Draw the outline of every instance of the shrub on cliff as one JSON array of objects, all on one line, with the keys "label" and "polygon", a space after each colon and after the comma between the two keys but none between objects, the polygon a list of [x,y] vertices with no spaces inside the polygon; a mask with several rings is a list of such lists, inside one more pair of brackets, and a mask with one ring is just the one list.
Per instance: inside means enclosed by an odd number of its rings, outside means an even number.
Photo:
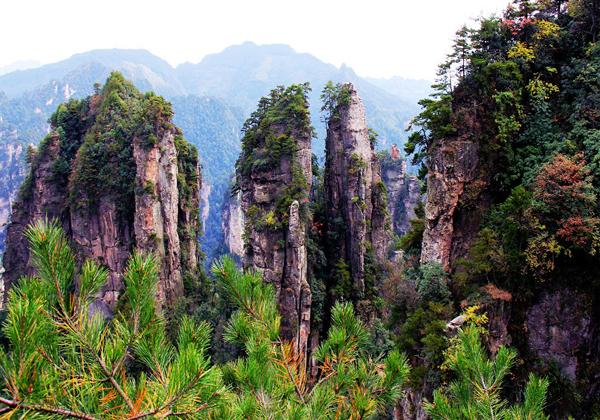
[{"label": "shrub on cliff", "polygon": [[484,322],[488,321],[467,310],[466,315],[467,323],[464,329],[459,328],[457,336],[447,353],[446,364],[458,377],[444,389],[439,389],[434,392],[433,403],[425,403],[425,409],[432,420],[469,420],[473,419],[484,420],[502,419],[519,420],[535,419],[542,420],[548,419],[543,410],[546,404],[546,393],[549,385],[548,381],[531,374],[524,392],[524,400],[522,404],[509,405],[501,396],[502,385],[515,361],[516,351],[502,346],[492,360],[488,357],[482,345],[480,335],[484,332],[477,322],[477,318]]}]

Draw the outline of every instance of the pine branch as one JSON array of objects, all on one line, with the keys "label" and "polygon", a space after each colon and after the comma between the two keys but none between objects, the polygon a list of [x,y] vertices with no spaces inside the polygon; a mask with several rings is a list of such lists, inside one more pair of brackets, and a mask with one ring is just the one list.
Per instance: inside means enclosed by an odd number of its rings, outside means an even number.
[{"label": "pine branch", "polygon": [[306,400],[305,400],[303,392],[299,388],[294,375],[290,370],[289,365],[285,356],[285,351],[283,345],[283,343],[280,339],[279,344],[279,348],[281,352],[281,363],[285,368],[289,378],[294,385],[294,389],[301,400],[303,404],[306,404]]},{"label": "pine branch", "polygon": [[[28,410],[33,411],[43,412],[76,418],[86,420],[101,420],[93,416],[84,413],[58,408],[50,407],[42,405],[34,405],[22,404],[15,400],[11,401],[0,397],[0,403],[1,403],[13,408],[19,408]],[[6,412],[1,410],[0,410],[0,412]]]},{"label": "pine branch", "polygon": [[96,353],[91,345],[85,338],[76,328],[72,323],[69,318],[65,318],[67,325],[71,330],[79,339],[84,345],[91,354],[95,356],[97,362],[104,374],[113,387],[121,396],[125,401],[130,410],[134,410],[134,406],[132,402],[128,396],[116,381],[104,363],[101,357]]}]

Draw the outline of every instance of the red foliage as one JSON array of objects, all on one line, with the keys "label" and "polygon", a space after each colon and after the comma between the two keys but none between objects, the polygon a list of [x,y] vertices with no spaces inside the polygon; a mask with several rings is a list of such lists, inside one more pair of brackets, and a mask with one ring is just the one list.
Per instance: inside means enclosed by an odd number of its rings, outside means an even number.
[{"label": "red foliage", "polygon": [[513,20],[511,19],[506,19],[500,22],[498,26],[507,28],[514,36],[518,35],[525,25],[530,24],[533,22],[531,18],[524,18],[522,19]]},{"label": "red foliage", "polygon": [[598,229],[600,222],[595,213],[596,205],[596,196],[593,190],[590,173],[590,169],[586,167],[583,154],[578,154],[572,158],[559,154],[554,157],[553,161],[543,166],[540,172],[534,181],[534,195],[535,209],[540,215],[540,220],[549,227],[554,226],[558,237],[568,242],[579,245],[592,245],[598,238]]},{"label": "red foliage", "polygon": [[322,234],[323,223],[317,222],[313,222],[312,229],[313,231],[317,233],[321,236]]}]

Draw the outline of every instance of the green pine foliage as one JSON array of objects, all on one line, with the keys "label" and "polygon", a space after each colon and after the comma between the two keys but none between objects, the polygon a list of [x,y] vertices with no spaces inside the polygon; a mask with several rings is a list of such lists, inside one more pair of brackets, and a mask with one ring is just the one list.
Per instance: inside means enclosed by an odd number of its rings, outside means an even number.
[{"label": "green pine foliage", "polygon": [[[323,104],[321,111],[324,113],[322,117],[323,122],[326,123],[333,119],[340,119],[339,111],[339,107],[349,105],[351,100],[350,90],[348,86],[345,86],[340,83],[335,84],[335,86],[331,80],[328,81],[323,90],[320,97]],[[376,138],[377,134],[373,130],[369,129],[369,133],[372,138],[372,143],[376,143]]]},{"label": "green pine foliage", "polygon": [[[309,191],[307,178],[297,160],[297,146],[294,134],[310,138],[314,137],[314,129],[310,124],[310,115],[308,109],[308,94],[311,90],[308,83],[301,85],[293,85],[287,88],[281,86],[272,90],[269,96],[261,98],[257,108],[246,121],[243,126],[242,151],[236,163],[236,172],[237,176],[235,185],[238,190],[242,178],[252,176],[277,169],[285,158],[289,163],[289,169],[292,175],[290,180],[275,199],[275,214],[256,207],[254,212],[245,216],[251,221],[246,227],[260,229],[266,226],[275,230],[287,225],[290,205],[294,201],[301,203],[300,212],[304,222],[308,220],[307,204]],[[263,223],[254,226],[255,219],[260,219]]]},{"label": "green pine foliage", "polygon": [[[452,150],[455,141],[470,141],[478,145],[481,188],[466,191],[460,202],[463,209],[476,209],[484,200],[493,205],[472,252],[472,262],[459,262],[468,266],[471,280],[494,279],[504,288],[523,283],[516,279],[526,276],[528,284],[551,280],[564,281],[566,272],[579,271],[578,278],[593,282],[594,274],[582,268],[597,265],[597,239],[600,232],[596,219],[598,208],[594,198],[599,189],[598,156],[600,89],[600,48],[597,41],[597,1],[574,0],[565,4],[561,2],[516,2],[507,9],[503,16],[481,19],[477,29],[463,28],[457,32],[454,51],[440,68],[436,93],[421,102],[423,110],[412,122],[413,131],[404,150],[413,155],[413,163],[422,165],[421,175],[425,175],[432,156],[440,150]],[[531,196],[531,202],[515,209],[518,197]]]},{"label": "green pine foliage", "polygon": [[[173,113],[170,103],[151,92],[142,94],[118,72],[112,72],[102,89],[97,89],[94,95],[80,100],[71,99],[67,104],[61,104],[49,120],[53,130],[41,143],[36,153],[31,153],[28,158],[31,173],[48,153],[48,145],[54,135],[59,135],[59,156],[54,157],[52,181],[60,188],[68,191],[70,208],[74,211],[83,208],[94,210],[99,198],[105,196],[114,197],[117,209],[126,220],[132,217],[135,205],[136,187],[136,166],[133,154],[133,140],[146,147],[153,147],[166,131],[174,131],[176,148],[178,153],[179,179],[178,185],[182,208],[188,209],[195,205],[190,194],[199,187],[199,181],[197,173],[198,153],[195,147],[184,140],[181,131],[172,124]],[[31,196],[32,180],[29,174],[20,191],[20,198],[25,199]],[[144,193],[144,183],[136,193]]]},{"label": "green pine foliage", "polygon": [[20,417],[100,419],[175,418],[205,416],[219,404],[225,391],[220,372],[211,365],[206,353],[211,329],[205,324],[196,324],[186,317],[180,325],[175,346],[166,339],[164,318],[156,308],[154,297],[158,280],[158,265],[152,257],[134,253],[123,276],[130,310],[107,321],[92,305],[96,294],[108,280],[108,272],[95,262],[87,261],[79,268],[63,234],[56,224],[39,221],[27,231],[37,272],[36,276],[22,279],[10,292],[7,307],[7,319],[3,327],[4,335],[9,341],[8,352],[0,352],[0,364],[3,377],[0,404],[7,419]]},{"label": "green pine foliage", "polygon": [[218,367],[212,366],[208,356],[211,328],[206,322],[198,323],[188,316],[180,317],[167,334],[165,319],[156,306],[154,297],[158,280],[158,266],[155,258],[135,253],[123,275],[126,287],[125,298],[112,319],[106,319],[94,306],[95,297],[108,279],[108,272],[95,262],[78,263],[61,229],[54,223],[39,221],[27,231],[37,275],[20,280],[10,292],[3,332],[8,349],[0,352],[0,370],[4,379],[0,393],[0,409],[6,417],[105,419],[173,418],[236,419],[290,418],[299,419],[358,419],[375,418],[390,411],[403,394],[402,389],[410,369],[406,358],[396,350],[374,358],[362,352],[371,338],[367,328],[355,315],[352,305],[338,303],[332,310],[328,336],[314,353],[315,373],[309,370],[308,361],[294,343],[280,338],[280,320],[274,288],[255,273],[238,271],[235,262],[228,258],[212,266],[219,292],[235,310],[224,332],[224,339],[243,348],[243,356]]},{"label": "green pine foliage", "polygon": [[410,370],[406,358],[397,351],[390,352],[386,357],[370,358],[360,353],[359,349],[369,338],[368,329],[356,318],[352,304],[335,304],[331,314],[331,326],[327,337],[313,354],[319,369],[317,377],[312,379],[303,353],[298,351],[294,342],[287,342],[280,337],[281,318],[277,310],[277,300],[272,285],[263,283],[260,274],[250,272],[240,273],[231,259],[226,258],[212,267],[220,291],[237,310],[232,317],[225,338],[245,348],[246,356],[223,366],[224,379],[235,394],[230,407],[229,418],[343,419],[356,419],[371,418],[394,406],[402,394],[401,388]]},{"label": "green pine foliage", "polygon": [[480,339],[482,329],[475,324],[468,324],[465,329],[459,329],[454,345],[447,353],[447,367],[455,373],[457,378],[444,389],[435,391],[432,403],[425,403],[425,409],[432,420],[525,420],[532,419],[545,420],[549,418],[543,412],[546,402],[546,395],[549,385],[548,380],[531,375],[524,391],[522,403],[509,405],[502,397],[502,387],[515,361],[516,354],[514,350],[504,347],[500,348],[493,359],[488,357]]},{"label": "green pine foliage", "polygon": [[[308,94],[311,90],[308,84],[301,85],[293,85],[287,88],[281,86],[271,91],[269,96],[261,98],[256,109],[246,121],[242,129],[244,136],[242,140],[242,152],[236,164],[236,168],[240,173],[247,174],[273,169],[279,162],[280,157],[284,155],[293,156],[296,151],[296,146],[292,131],[294,130],[312,137],[315,129],[310,125],[310,118],[308,110]],[[277,136],[274,131],[274,124],[286,124],[286,132]]]}]

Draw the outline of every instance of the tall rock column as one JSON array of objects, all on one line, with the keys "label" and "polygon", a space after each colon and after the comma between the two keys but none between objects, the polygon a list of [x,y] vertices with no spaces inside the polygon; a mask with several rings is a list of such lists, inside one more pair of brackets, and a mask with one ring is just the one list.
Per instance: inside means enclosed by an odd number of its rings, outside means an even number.
[{"label": "tall rock column", "polygon": [[289,227],[287,238],[285,269],[287,283],[280,299],[283,303],[281,306],[283,319],[296,319],[298,323],[295,333],[295,338],[300,352],[306,353],[310,331],[310,319],[311,293],[307,278],[307,253],[305,242],[306,226],[303,225],[300,214],[298,201],[294,201],[290,206]]},{"label": "tall rock column", "polygon": [[270,97],[262,99],[257,110],[245,124],[245,134],[242,140],[242,152],[236,166],[238,183],[241,194],[241,207],[245,215],[245,254],[242,263],[262,272],[264,281],[274,285],[282,318],[281,333],[284,338],[296,340],[296,350],[305,353],[309,333],[311,296],[307,278],[307,257],[305,243],[305,236],[309,223],[308,199],[312,181],[312,158],[311,145],[312,131],[307,107],[306,86],[296,85],[286,89],[281,88],[272,91]]},{"label": "tall rock column", "polygon": [[387,199],[390,222],[392,231],[399,236],[405,235],[410,230],[411,226],[409,220],[417,218],[414,209],[418,205],[421,200],[421,186],[417,177],[413,175],[408,176],[406,160],[400,157],[400,153],[395,143],[391,149],[391,153],[385,153],[380,156],[382,178],[387,190]]},{"label": "tall rock column", "polygon": [[157,298],[164,307],[183,294],[183,273],[196,271],[200,180],[197,149],[183,139],[180,131],[171,123],[172,111],[169,103],[152,94],[143,95],[119,73],[112,73],[103,88],[90,97],[59,106],[51,118],[52,132],[32,155],[29,175],[14,206],[7,234],[7,248],[4,259],[7,290],[20,274],[33,274],[27,240],[22,234],[30,223],[43,217],[58,220],[80,260],[94,259],[108,269],[109,279],[97,296],[96,306],[109,316],[124,288],[122,274],[132,251],[136,249],[157,254],[160,273]]},{"label": "tall rock column", "polygon": [[154,251],[161,262],[161,281],[158,288],[158,295],[161,302],[172,303],[175,297],[183,295],[183,284],[181,276],[179,239],[177,231],[179,210],[177,179],[178,174],[177,159],[177,153],[174,143],[174,133],[172,129],[164,133],[154,146],[143,145],[138,139],[134,140],[134,156],[137,166],[137,173],[136,180],[137,186],[142,192],[136,199],[136,208],[134,220],[134,228],[138,249],[148,252]]},{"label": "tall rock column", "polygon": [[385,188],[381,178],[381,171],[378,156],[370,139],[366,118],[365,109],[353,83],[342,84],[339,94],[341,97],[328,122],[326,145],[325,188],[329,226],[329,231],[336,233],[339,239],[337,249],[330,249],[330,261],[335,263],[341,258],[348,264],[354,287],[354,292],[358,297],[364,293],[365,288],[364,279],[365,256],[369,242],[376,257],[380,259],[384,257],[386,237],[385,228],[387,213],[386,207]]},{"label": "tall rock column", "polygon": [[230,192],[230,188],[228,188],[223,201],[222,210],[222,227],[224,235],[223,242],[229,253],[241,257],[244,255],[244,245],[242,237],[244,232],[244,228],[245,222],[244,217],[244,213],[241,207],[241,192],[239,191],[231,197]]}]

